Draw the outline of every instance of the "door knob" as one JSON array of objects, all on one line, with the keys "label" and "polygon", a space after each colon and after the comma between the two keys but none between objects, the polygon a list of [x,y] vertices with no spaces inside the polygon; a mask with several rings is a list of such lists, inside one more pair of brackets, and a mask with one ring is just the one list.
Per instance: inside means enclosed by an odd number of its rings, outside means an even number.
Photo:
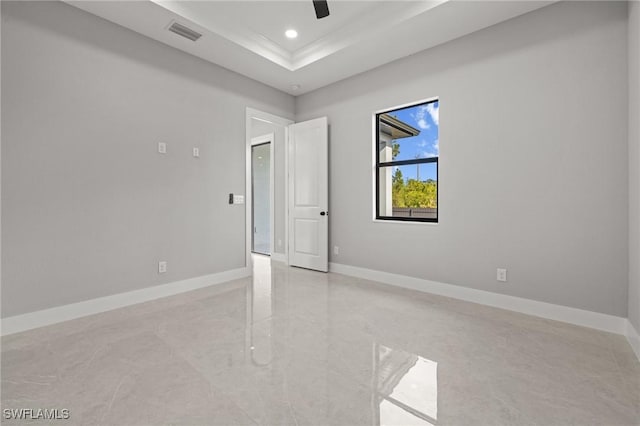
[{"label": "door knob", "polygon": [[323,211],[319,213],[321,214],[319,215],[323,216],[328,215],[328,212]]}]

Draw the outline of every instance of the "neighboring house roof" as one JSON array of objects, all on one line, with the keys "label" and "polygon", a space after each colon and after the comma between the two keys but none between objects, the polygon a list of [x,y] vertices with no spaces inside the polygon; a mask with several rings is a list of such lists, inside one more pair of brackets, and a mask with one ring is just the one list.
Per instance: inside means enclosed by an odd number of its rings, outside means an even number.
[{"label": "neighboring house roof", "polygon": [[416,136],[420,134],[420,130],[419,130],[396,118],[390,115],[385,113],[380,115],[380,131],[390,134],[393,139],[398,139],[408,137]]}]

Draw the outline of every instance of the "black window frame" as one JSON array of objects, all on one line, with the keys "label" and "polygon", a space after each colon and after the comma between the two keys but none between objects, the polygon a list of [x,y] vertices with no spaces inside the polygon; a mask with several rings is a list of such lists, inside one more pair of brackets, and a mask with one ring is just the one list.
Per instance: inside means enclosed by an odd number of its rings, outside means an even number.
[{"label": "black window frame", "polygon": [[[439,151],[437,157],[433,157],[385,162],[380,162],[380,154],[379,150],[380,144],[380,116],[391,113],[395,111],[431,104],[439,101],[439,97],[429,100],[390,109],[375,113],[375,143],[374,147],[375,153],[375,183],[376,187],[375,196],[375,219],[383,221],[397,221],[414,222],[439,223],[439,197],[440,193],[439,180]],[[387,167],[421,164],[426,163],[436,163],[436,218],[403,217],[397,216],[380,216],[380,168]],[[393,127],[393,124],[387,124]]]}]

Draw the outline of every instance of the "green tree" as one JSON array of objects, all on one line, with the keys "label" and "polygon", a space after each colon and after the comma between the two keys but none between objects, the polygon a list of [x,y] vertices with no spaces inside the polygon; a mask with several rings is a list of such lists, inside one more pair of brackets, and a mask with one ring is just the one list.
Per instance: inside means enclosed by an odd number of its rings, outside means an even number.
[{"label": "green tree", "polygon": [[404,200],[405,185],[403,176],[401,171],[398,167],[392,177],[392,203],[394,207],[406,207]]},{"label": "green tree", "polygon": [[[393,207],[406,208],[437,208],[437,182],[431,179],[424,181],[420,181],[416,179],[409,179],[405,182],[401,169],[397,167],[392,177],[392,203]],[[395,160],[400,153],[400,144],[394,141],[392,144],[392,158]]]},{"label": "green tree", "polygon": [[393,207],[425,208],[437,208],[437,185],[435,181],[430,179],[426,181],[419,181],[416,179],[409,179],[406,183],[402,177],[402,172],[398,169],[393,177]]}]

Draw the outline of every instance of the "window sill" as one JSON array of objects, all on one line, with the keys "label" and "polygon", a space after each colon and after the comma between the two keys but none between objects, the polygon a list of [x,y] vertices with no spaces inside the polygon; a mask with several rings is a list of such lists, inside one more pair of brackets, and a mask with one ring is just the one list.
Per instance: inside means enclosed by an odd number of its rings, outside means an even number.
[{"label": "window sill", "polygon": [[435,226],[439,225],[439,222],[429,222],[417,221],[395,220],[391,220],[383,219],[385,220],[377,219],[373,219],[374,224],[375,223],[389,223],[393,224],[414,225],[420,225]]}]

